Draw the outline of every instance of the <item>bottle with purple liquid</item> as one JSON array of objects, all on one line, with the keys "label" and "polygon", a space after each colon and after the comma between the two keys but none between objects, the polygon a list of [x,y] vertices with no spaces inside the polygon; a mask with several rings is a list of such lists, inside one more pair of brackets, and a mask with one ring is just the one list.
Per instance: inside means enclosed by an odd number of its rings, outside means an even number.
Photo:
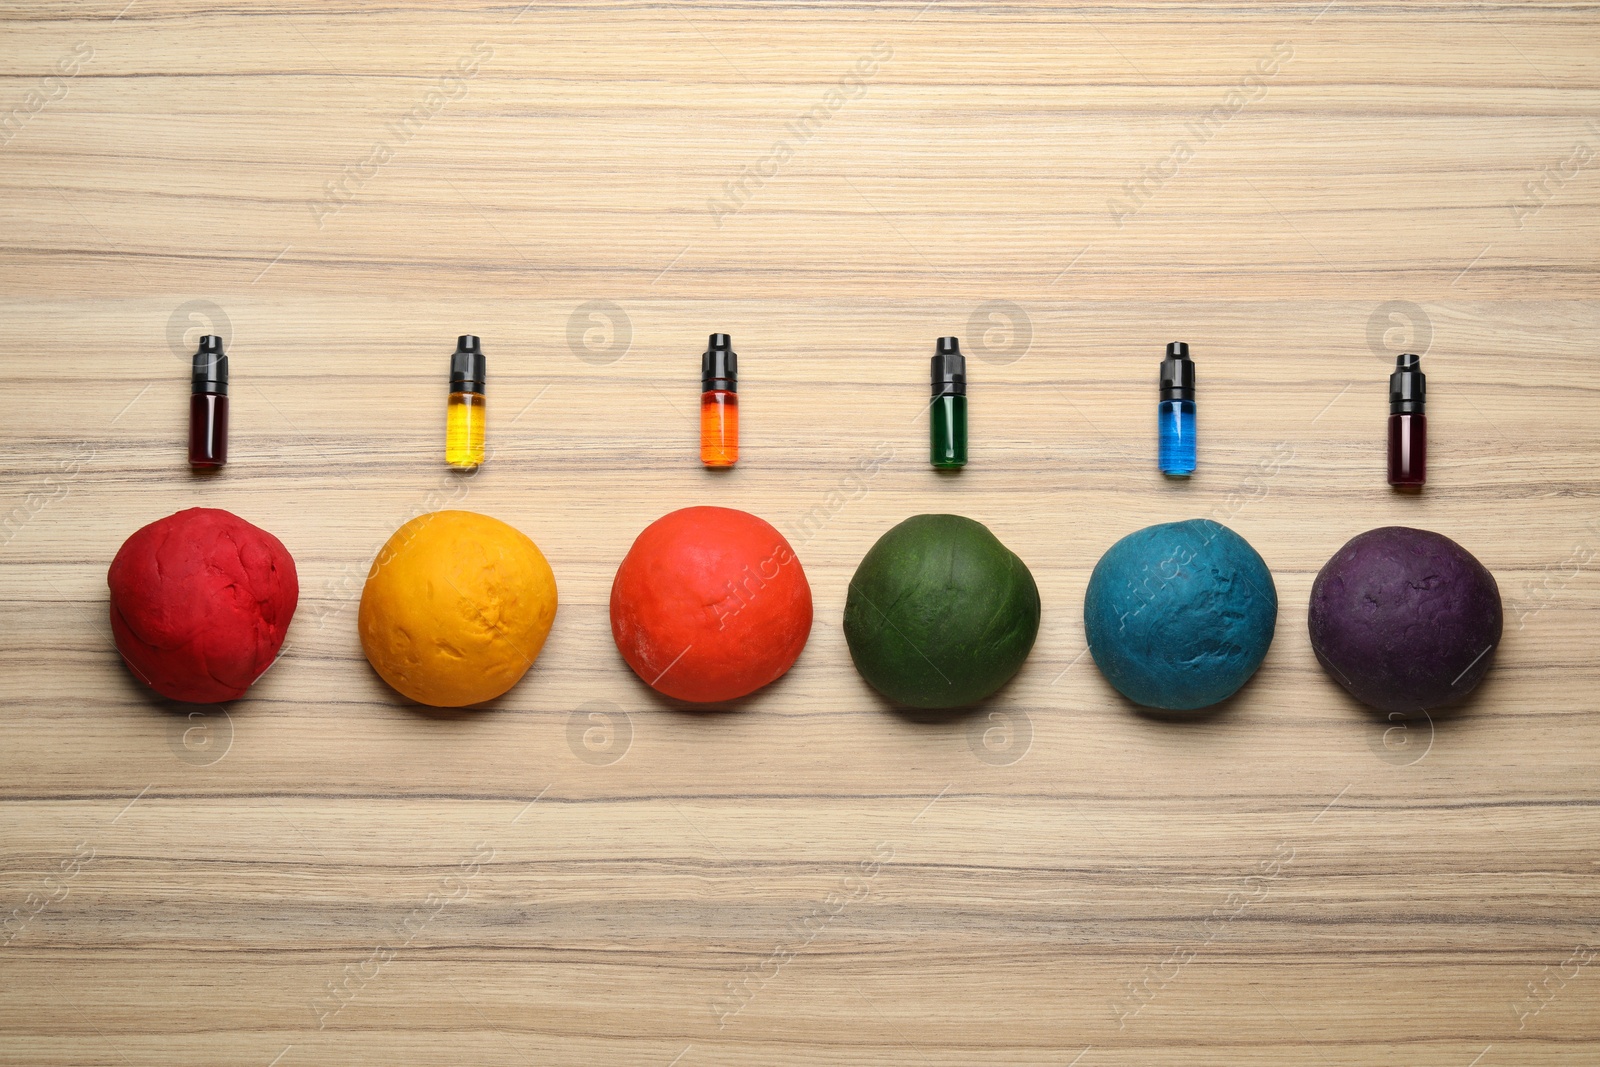
[{"label": "bottle with purple liquid", "polygon": [[1425,377],[1420,368],[1420,356],[1408,353],[1397,356],[1396,368],[1390,378],[1390,414],[1388,422],[1388,481],[1391,486],[1411,489],[1420,488],[1425,484],[1427,447],[1426,442]]}]

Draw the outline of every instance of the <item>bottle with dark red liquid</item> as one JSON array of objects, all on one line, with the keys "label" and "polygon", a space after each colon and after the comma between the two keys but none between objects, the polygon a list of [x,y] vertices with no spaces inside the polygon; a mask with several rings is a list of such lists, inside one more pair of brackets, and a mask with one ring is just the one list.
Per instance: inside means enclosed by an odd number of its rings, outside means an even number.
[{"label": "bottle with dark red liquid", "polygon": [[214,335],[200,337],[199,348],[193,356],[188,458],[191,467],[202,469],[219,468],[225,464],[227,456],[228,406],[228,361],[221,337]]},{"label": "bottle with dark red liquid", "polygon": [[1390,414],[1388,422],[1388,483],[1394,487],[1419,488],[1425,484],[1427,450],[1425,404],[1425,377],[1420,368],[1420,357],[1415,354],[1402,354],[1397,357],[1396,369],[1390,376]]}]

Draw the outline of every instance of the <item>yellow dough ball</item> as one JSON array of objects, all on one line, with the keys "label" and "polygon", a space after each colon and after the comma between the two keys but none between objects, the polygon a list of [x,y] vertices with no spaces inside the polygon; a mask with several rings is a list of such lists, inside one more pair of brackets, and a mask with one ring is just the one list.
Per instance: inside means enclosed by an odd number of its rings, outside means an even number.
[{"label": "yellow dough ball", "polygon": [[362,593],[358,624],[363,649],[374,670],[394,689],[419,703],[440,707],[459,707],[492,699],[509,690],[535,661],[548,635],[558,606],[553,571],[535,543],[515,528],[482,514],[451,510],[421,515],[399,528],[377,555]]}]

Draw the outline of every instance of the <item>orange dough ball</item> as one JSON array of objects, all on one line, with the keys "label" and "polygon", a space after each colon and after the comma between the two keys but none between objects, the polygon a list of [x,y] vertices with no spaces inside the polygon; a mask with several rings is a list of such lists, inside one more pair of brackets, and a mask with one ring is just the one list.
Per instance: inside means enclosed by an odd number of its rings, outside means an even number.
[{"label": "orange dough ball", "polygon": [[642,680],[668,697],[698,703],[718,703],[738,699],[776,680],[790,669],[807,643],[814,615],[810,586],[792,546],[777,529],[753,514],[728,508],[703,506],[681,509],[656,520],[638,536],[615,574],[610,602],[613,637],[622,657]]},{"label": "orange dough ball", "polygon": [[459,707],[489,700],[509,690],[535,661],[548,635],[557,609],[556,581],[547,560],[530,538],[503,522],[477,513],[451,510],[421,515],[399,528],[377,555],[362,593],[358,624],[363,649],[374,670],[395,690],[417,702],[435,707]]}]

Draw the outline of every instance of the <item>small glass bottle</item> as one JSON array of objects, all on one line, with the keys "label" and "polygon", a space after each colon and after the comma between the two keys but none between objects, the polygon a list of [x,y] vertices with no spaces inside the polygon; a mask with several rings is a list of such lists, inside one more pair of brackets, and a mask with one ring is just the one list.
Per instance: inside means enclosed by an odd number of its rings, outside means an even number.
[{"label": "small glass bottle", "polygon": [[188,460],[191,467],[201,469],[222,468],[227,458],[228,408],[228,361],[221,336],[205,335],[200,338],[198,350],[193,356],[192,367]]},{"label": "small glass bottle", "polygon": [[1167,476],[1188,477],[1196,468],[1196,440],[1195,369],[1186,342],[1173,342],[1168,344],[1165,358],[1159,367],[1160,399],[1158,407],[1158,463],[1160,471]]},{"label": "small glass bottle", "polygon": [[1426,482],[1426,452],[1425,377],[1420,368],[1420,356],[1408,353],[1397,356],[1396,368],[1389,378],[1390,415],[1388,422],[1388,481],[1390,485],[1405,488],[1421,488]]},{"label": "small glass bottle", "polygon": [[476,335],[461,335],[451,361],[446,433],[446,461],[450,466],[463,469],[477,468],[485,459],[486,386],[486,360]]},{"label": "small glass bottle", "polygon": [[731,346],[730,334],[716,333],[709,336],[708,349],[702,354],[701,439],[700,453],[702,463],[710,469],[732,468],[738,459],[737,357]]},{"label": "small glass bottle", "polygon": [[930,462],[936,469],[958,469],[966,465],[968,453],[968,428],[965,362],[956,337],[942,337],[937,340],[935,355],[931,358]]}]

